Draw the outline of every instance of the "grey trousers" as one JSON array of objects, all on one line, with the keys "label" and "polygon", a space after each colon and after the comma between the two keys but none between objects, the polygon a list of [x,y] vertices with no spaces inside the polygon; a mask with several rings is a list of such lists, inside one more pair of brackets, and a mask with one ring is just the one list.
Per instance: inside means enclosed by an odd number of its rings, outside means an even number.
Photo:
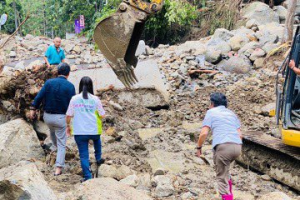
[{"label": "grey trousers", "polygon": [[229,182],[230,177],[229,168],[230,170],[230,165],[241,153],[241,145],[232,143],[225,143],[217,146],[214,152],[214,156],[213,158],[215,166],[216,175],[216,179],[218,187],[219,193],[222,195],[226,194],[230,194],[229,185],[228,180]]},{"label": "grey trousers", "polygon": [[66,132],[66,119],[65,115],[59,114],[49,114],[45,112],[43,117],[45,122],[48,126],[50,130],[50,135],[53,145],[56,146],[57,150],[56,165],[58,167],[64,167],[65,165],[66,144],[67,139]]}]

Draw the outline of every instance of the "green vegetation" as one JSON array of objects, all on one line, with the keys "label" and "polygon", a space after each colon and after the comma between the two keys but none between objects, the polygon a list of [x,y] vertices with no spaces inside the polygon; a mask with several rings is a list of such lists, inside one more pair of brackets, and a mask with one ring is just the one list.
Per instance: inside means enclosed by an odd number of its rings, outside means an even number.
[{"label": "green vegetation", "polygon": [[[25,19],[26,15],[30,13],[30,17],[20,30],[21,35],[31,34],[36,35],[44,35],[50,37],[58,36],[65,37],[66,32],[74,32],[74,20],[79,18],[79,15],[84,15],[85,19],[85,28],[83,34],[92,39],[95,26],[104,18],[115,12],[122,0],[0,0],[0,14],[4,13],[8,14],[8,20],[1,30],[9,34],[14,32],[16,26]],[[213,32],[218,27],[230,28],[234,25],[236,13],[232,8],[227,12],[225,8],[219,7],[216,9],[207,9],[207,12],[201,12],[198,10],[207,6],[206,0],[166,0],[163,9],[153,17],[146,22],[145,29],[143,36],[147,44],[154,46],[161,44],[173,44],[182,40],[189,32],[193,26],[201,26],[201,29],[205,30],[205,34]],[[105,1],[108,3],[104,5]]]}]

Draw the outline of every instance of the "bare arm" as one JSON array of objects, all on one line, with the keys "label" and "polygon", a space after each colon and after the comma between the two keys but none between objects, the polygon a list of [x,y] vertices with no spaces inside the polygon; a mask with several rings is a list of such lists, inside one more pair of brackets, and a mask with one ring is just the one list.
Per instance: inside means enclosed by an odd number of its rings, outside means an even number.
[{"label": "bare arm", "polygon": [[44,57],[44,60],[48,68],[49,66],[50,68],[50,63],[48,61],[47,57]]},{"label": "bare arm", "polygon": [[66,118],[67,130],[66,131],[68,136],[72,135],[71,134],[71,127],[70,123],[71,123],[72,116],[68,116],[67,114]]},{"label": "bare arm", "polygon": [[297,75],[300,75],[300,69],[295,66],[295,61],[293,60],[291,60],[289,64],[290,69],[294,71]]},{"label": "bare arm", "polygon": [[206,126],[202,128],[200,134],[198,141],[198,147],[201,147],[204,143],[210,130],[211,129],[207,126]]}]

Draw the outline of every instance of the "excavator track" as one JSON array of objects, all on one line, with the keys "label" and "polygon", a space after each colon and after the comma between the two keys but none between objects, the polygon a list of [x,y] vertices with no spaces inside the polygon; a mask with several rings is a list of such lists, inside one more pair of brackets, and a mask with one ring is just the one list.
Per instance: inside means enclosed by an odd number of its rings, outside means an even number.
[{"label": "excavator track", "polygon": [[268,175],[272,178],[300,192],[300,148],[293,147],[289,146],[283,144],[281,140],[268,135],[262,132],[253,131],[249,131],[243,134],[243,153],[237,160],[238,163],[260,172]]}]

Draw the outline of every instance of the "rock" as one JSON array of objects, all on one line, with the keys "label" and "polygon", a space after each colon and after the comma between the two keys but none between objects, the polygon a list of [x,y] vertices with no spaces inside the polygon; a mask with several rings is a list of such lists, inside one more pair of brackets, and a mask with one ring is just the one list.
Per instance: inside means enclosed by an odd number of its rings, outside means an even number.
[{"label": "rock", "polygon": [[187,192],[183,194],[182,193],[181,198],[184,200],[193,199],[194,197],[194,196],[191,192]]},{"label": "rock", "polygon": [[205,52],[206,47],[205,46],[202,41],[188,41],[182,44],[177,47],[178,52],[176,53],[179,55],[183,52],[189,52],[193,50],[202,50],[200,51]]},{"label": "rock", "polygon": [[284,7],[280,5],[281,6],[275,6],[274,9],[275,11],[278,15],[281,22],[285,20],[287,15],[287,9]]},{"label": "rock", "polygon": [[73,51],[74,46],[75,45],[71,43],[67,43],[64,48],[66,52],[66,53],[70,53],[71,51],[72,49]]},{"label": "rock", "polygon": [[146,45],[146,55],[154,55],[154,50],[150,47]]},{"label": "rock", "polygon": [[154,175],[155,176],[161,175],[165,175],[166,174],[166,170],[161,168],[159,168],[155,170]]},{"label": "rock", "polygon": [[254,19],[249,19],[251,20],[247,21],[246,26],[248,29],[252,29],[254,27],[258,27],[259,23]]},{"label": "rock", "polygon": [[237,51],[242,48],[245,44],[249,42],[249,39],[244,35],[236,35],[232,37],[229,41],[229,45],[230,45],[232,50],[235,51]]},{"label": "rock", "polygon": [[34,36],[30,34],[27,34],[25,37],[26,40],[30,40],[34,39]]},{"label": "rock", "polygon": [[277,44],[271,43],[267,43],[261,48],[268,54],[270,52],[274,49],[280,46]]},{"label": "rock", "polygon": [[27,70],[35,68],[33,67],[44,65],[43,61],[39,60],[36,60],[32,62],[27,66],[24,68]]},{"label": "rock", "polygon": [[9,56],[11,58],[16,58],[16,56],[17,56],[15,51],[10,51]]},{"label": "rock", "polygon": [[86,54],[82,57],[84,58],[84,62],[88,64],[91,64],[92,62],[92,56],[90,54]]},{"label": "rock", "polygon": [[259,48],[262,46],[257,42],[251,41],[253,42],[250,42],[244,45],[238,52],[238,54],[243,54],[250,49],[254,51],[254,49]]},{"label": "rock", "polygon": [[215,50],[212,48],[209,49],[208,48],[205,54],[205,57],[206,61],[214,64],[218,63],[221,59],[221,51],[219,50]]},{"label": "rock", "polygon": [[12,104],[10,101],[6,101],[4,100],[2,101],[1,102],[2,106],[8,111],[10,112],[15,111],[15,106],[13,105]]},{"label": "rock", "polygon": [[141,174],[140,176],[139,174],[139,179],[138,186],[136,188],[139,190],[150,191],[152,186],[151,182],[151,178],[150,174]]},{"label": "rock", "polygon": [[58,199],[45,180],[43,175],[38,169],[35,164],[27,161],[22,161],[15,165],[0,170],[0,185],[1,189],[0,194],[0,199],[21,199],[40,200],[44,199],[51,200],[56,200]]},{"label": "rock", "polygon": [[21,61],[17,63],[15,67],[16,70],[24,70],[25,69],[24,62],[25,61]]},{"label": "rock", "polygon": [[80,65],[82,62],[83,61],[79,58],[78,57],[75,61],[76,66],[77,65]]},{"label": "rock", "polygon": [[71,67],[71,71],[77,71],[78,69],[79,68],[75,65],[71,65],[70,69]]},{"label": "rock", "polygon": [[265,24],[273,22],[279,23],[279,17],[277,13],[270,8],[267,4],[260,2],[252,2],[244,7],[241,11],[241,14],[243,18],[250,19],[254,19],[260,24]]},{"label": "rock", "polygon": [[15,69],[11,67],[8,66],[4,66],[1,72],[1,75],[5,75],[10,76],[14,74]]},{"label": "rock", "polygon": [[45,53],[49,46],[46,44],[41,44],[38,46],[38,50],[44,53]]},{"label": "rock", "polygon": [[117,167],[110,165],[103,164],[99,169],[99,174],[101,174],[101,176],[106,177],[115,178],[113,179],[121,180],[129,176],[134,174],[134,171],[133,171],[128,167],[124,165]]},{"label": "rock", "polygon": [[293,200],[290,197],[285,194],[281,192],[272,192],[261,196],[258,200]]},{"label": "rock", "polygon": [[262,49],[258,48],[254,50],[250,57],[250,60],[253,61],[254,61],[259,58],[264,56],[265,54],[265,53]]},{"label": "rock", "polygon": [[228,30],[223,28],[218,28],[217,30],[216,28],[214,35],[213,34],[212,39],[220,39],[227,42],[227,40],[228,42],[230,38],[234,36],[235,35]]},{"label": "rock", "polygon": [[262,68],[264,65],[264,60],[266,59],[262,58],[259,58],[255,60],[254,63],[254,68],[259,69],[257,68]]},{"label": "rock", "polygon": [[218,65],[218,68],[225,71],[240,74],[244,74],[249,72],[251,68],[251,64],[249,60],[246,58],[238,56],[234,56],[228,59],[229,60],[225,60],[221,61]]},{"label": "rock", "polygon": [[0,125],[0,168],[16,163],[22,160],[37,159],[35,160],[43,159],[44,153],[40,145],[40,143],[35,132],[31,126],[25,121],[21,119],[17,119],[12,121],[11,121],[4,124]]},{"label": "rock", "polygon": [[263,175],[262,174],[261,179],[267,181],[271,181],[273,179],[268,175]]},{"label": "rock", "polygon": [[174,194],[175,190],[173,185],[172,182],[171,178],[169,176],[161,175],[159,176],[155,176],[154,179],[155,184],[157,185],[155,189],[155,196],[158,197],[162,198],[163,197],[168,197]]},{"label": "rock", "polygon": [[75,59],[75,55],[72,54],[68,54],[66,57],[66,58],[71,59]]},{"label": "rock", "polygon": [[80,54],[81,52],[81,47],[77,45],[73,48],[73,51],[75,51],[75,53]]},{"label": "rock", "polygon": [[33,124],[33,127],[37,134],[39,139],[43,141],[47,139],[49,139],[47,140],[49,141],[44,143],[49,143],[50,141],[50,130],[48,126],[44,122],[36,120]]},{"label": "rock", "polygon": [[261,114],[265,116],[269,116],[270,111],[275,109],[276,108],[276,104],[274,103],[270,103],[266,105],[261,108]]},{"label": "rock", "polygon": [[130,186],[135,188],[136,187],[138,186],[139,180],[138,176],[134,174],[129,176],[128,176],[125,178],[121,180],[120,179],[120,183],[122,183]]},{"label": "rock", "polygon": [[146,46],[145,41],[141,40],[140,40],[137,48],[135,54],[135,56],[140,56],[141,55],[146,54]]},{"label": "rock", "polygon": [[264,25],[260,25],[259,27],[259,31],[255,33],[256,37],[259,39],[260,43],[264,44],[269,43],[276,43],[282,39],[284,30],[284,26],[281,25],[276,23],[271,23]]},{"label": "rock", "polygon": [[216,51],[220,50],[222,54],[227,54],[230,50],[231,52],[231,48],[229,44],[223,40],[222,40],[218,38],[216,39],[211,39],[207,44],[207,49],[211,49],[212,48]]},{"label": "rock", "polygon": [[92,179],[81,184],[73,191],[67,199],[71,199],[100,200],[107,200],[111,199],[116,200],[125,200],[123,199],[130,200],[151,200],[152,198],[142,192],[139,191],[127,185],[117,181],[111,178],[95,178],[97,179]]},{"label": "rock", "polygon": [[116,103],[115,102],[111,100],[110,102],[109,100],[109,105],[110,105],[115,109],[119,111],[123,111],[123,108],[120,104]]}]

